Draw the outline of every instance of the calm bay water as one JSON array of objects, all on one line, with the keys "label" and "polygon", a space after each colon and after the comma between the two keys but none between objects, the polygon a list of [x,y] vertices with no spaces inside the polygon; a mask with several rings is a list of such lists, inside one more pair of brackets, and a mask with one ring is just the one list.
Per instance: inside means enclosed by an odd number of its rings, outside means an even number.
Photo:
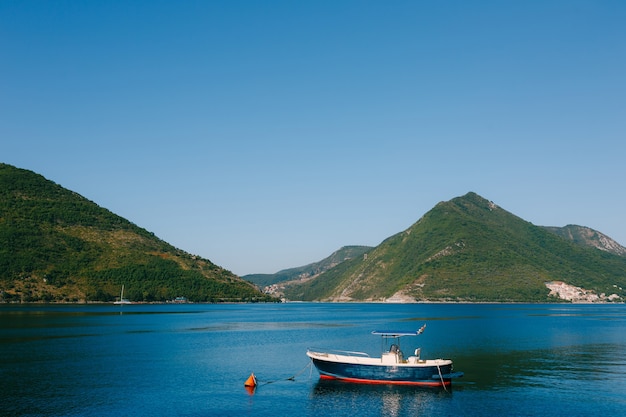
[{"label": "calm bay water", "polygon": [[[269,416],[286,415],[335,416],[482,416],[487,415],[552,416],[626,415],[626,305],[414,304],[344,304],[292,303],[275,305],[27,305],[0,305],[0,415],[109,416],[208,416],[231,415]],[[465,371],[465,377],[453,381],[452,390],[322,383],[304,353],[310,347],[363,351],[377,356],[381,345],[379,338],[370,334],[375,329],[415,330],[426,322],[427,328],[423,336],[403,339],[403,350],[408,353],[420,345],[423,357],[453,358],[456,371]],[[254,371],[261,384],[252,395],[244,389],[243,382]]]}]

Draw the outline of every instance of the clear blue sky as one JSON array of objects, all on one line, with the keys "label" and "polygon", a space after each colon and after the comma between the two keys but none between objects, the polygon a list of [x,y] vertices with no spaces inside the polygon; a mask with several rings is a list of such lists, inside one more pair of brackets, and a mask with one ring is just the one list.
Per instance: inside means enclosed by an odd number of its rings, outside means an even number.
[{"label": "clear blue sky", "polygon": [[374,245],[407,228],[439,202],[473,191],[536,225],[563,226],[570,223],[592,227],[626,245],[626,2],[597,0],[525,1],[158,1],[5,1],[0,2],[0,161],[32,170],[149,230],[179,248],[204,257],[238,274],[268,273],[317,261],[344,245]]}]

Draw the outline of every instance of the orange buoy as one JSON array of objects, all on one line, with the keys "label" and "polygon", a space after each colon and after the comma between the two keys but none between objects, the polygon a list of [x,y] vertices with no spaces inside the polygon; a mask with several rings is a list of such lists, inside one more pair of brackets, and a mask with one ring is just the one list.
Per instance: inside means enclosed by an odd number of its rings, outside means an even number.
[{"label": "orange buoy", "polygon": [[245,382],[244,385],[246,387],[254,387],[257,385],[257,381],[255,376],[254,373],[251,373],[251,374]]}]

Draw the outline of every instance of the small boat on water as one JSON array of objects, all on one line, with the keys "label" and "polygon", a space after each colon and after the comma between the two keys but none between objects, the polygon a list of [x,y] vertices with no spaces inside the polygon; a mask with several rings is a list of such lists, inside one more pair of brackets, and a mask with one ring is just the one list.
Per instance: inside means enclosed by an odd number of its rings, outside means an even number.
[{"label": "small boat on water", "polygon": [[337,380],[357,383],[378,384],[417,385],[435,387],[446,387],[451,385],[452,378],[461,377],[463,372],[452,372],[453,368],[452,360],[446,359],[421,359],[420,354],[421,348],[415,349],[414,354],[406,358],[400,349],[400,338],[407,336],[416,336],[421,334],[427,325],[425,325],[417,331],[410,332],[404,331],[373,331],[372,334],[381,336],[383,341],[383,351],[380,357],[371,357],[367,354],[362,352],[340,351],[323,351],[315,349],[308,349],[307,354],[320,373],[320,379],[329,380]]},{"label": "small boat on water", "polygon": [[124,292],[124,285],[122,285],[121,293],[120,298],[119,300],[114,302],[114,304],[118,305],[131,304],[133,303],[127,299],[126,300],[123,296]]}]

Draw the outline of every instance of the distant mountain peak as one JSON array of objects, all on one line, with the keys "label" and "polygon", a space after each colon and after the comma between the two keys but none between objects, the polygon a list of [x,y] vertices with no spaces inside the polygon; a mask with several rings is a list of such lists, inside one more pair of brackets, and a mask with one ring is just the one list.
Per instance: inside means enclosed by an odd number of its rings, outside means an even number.
[{"label": "distant mountain peak", "polygon": [[[307,282],[286,289],[285,295],[290,299],[339,301],[346,300],[375,301],[393,300],[464,301],[548,302],[556,300],[545,283],[560,282],[598,295],[598,300],[626,300],[626,258],[615,255],[622,247],[609,238],[588,228],[577,230],[576,236],[586,236],[585,244],[574,245],[572,237],[563,238],[553,231],[533,224],[512,214],[474,192],[469,192],[463,196],[439,203],[407,229],[386,239],[364,257],[348,260]],[[594,248],[613,251],[605,255]]]},{"label": "distant mountain peak", "polygon": [[626,248],[611,238],[604,234],[589,227],[569,224],[563,227],[544,227],[548,230],[564,238],[568,239],[581,246],[593,247],[603,251],[619,255],[620,256],[626,256]]}]

